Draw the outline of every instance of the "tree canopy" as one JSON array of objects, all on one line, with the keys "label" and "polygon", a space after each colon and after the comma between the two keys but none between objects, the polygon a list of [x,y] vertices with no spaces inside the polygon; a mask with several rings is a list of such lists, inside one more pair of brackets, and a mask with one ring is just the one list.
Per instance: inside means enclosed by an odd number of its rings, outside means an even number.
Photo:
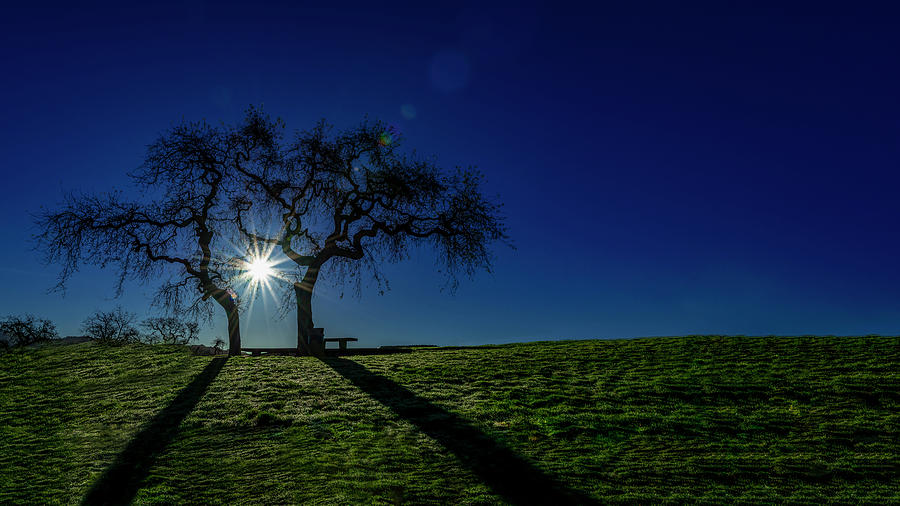
[{"label": "tree canopy", "polygon": [[234,222],[228,202],[236,184],[234,164],[248,149],[239,130],[225,127],[213,127],[203,122],[179,124],[162,135],[148,147],[144,163],[131,176],[136,191],[129,193],[143,195],[142,199],[128,200],[121,191],[98,195],[68,195],[60,209],[42,211],[36,220],[42,232],[36,236],[38,249],[43,251],[48,262],[62,264],[58,287],[63,288],[82,263],[117,268],[117,293],[121,293],[122,285],[128,278],[147,283],[163,279],[158,289],[156,302],[168,310],[209,315],[212,300],[223,308],[228,318],[229,344],[232,354],[240,353],[240,332],[237,300],[233,286],[240,273],[239,253],[229,246],[228,237]]},{"label": "tree canopy", "polygon": [[[249,110],[245,124],[245,135],[266,148],[269,156],[239,166],[240,175],[246,181],[244,193],[233,200],[239,230],[247,241],[279,250],[298,267],[293,283],[298,320],[298,346],[303,347],[313,325],[311,298],[322,268],[331,263],[331,275],[361,281],[364,269],[378,282],[382,282],[381,263],[404,260],[415,246],[428,246],[453,289],[459,273],[471,275],[480,268],[490,270],[492,243],[509,243],[500,205],[483,194],[481,173],[470,167],[444,171],[432,161],[401,152],[402,136],[380,121],[366,121],[350,129],[336,132],[323,121],[310,130],[298,133],[292,141],[284,142],[281,122],[272,120],[257,109]],[[276,222],[277,233],[264,234],[247,224],[248,214],[256,222]]]},{"label": "tree canopy", "polygon": [[365,120],[353,128],[337,132],[323,121],[286,139],[284,123],[251,106],[238,125],[213,127],[204,122],[183,122],[164,133],[148,147],[144,163],[130,176],[142,199],[125,199],[122,192],[68,196],[60,209],[43,211],[38,217],[37,245],[49,262],[62,264],[58,285],[61,289],[82,264],[117,268],[117,294],[128,279],[146,282],[161,280],[155,301],[169,310],[209,315],[212,300],[224,309],[228,320],[230,353],[240,353],[239,290],[242,279],[246,280],[249,255],[277,251],[297,266],[284,276],[297,310],[298,348],[309,353],[307,340],[313,326],[311,298],[320,273],[325,266],[336,281],[361,280],[365,271],[382,284],[381,264],[406,259],[416,245],[428,248],[453,289],[460,275],[491,268],[491,247],[495,242],[510,244],[500,205],[482,192],[482,174],[472,167],[443,170],[433,161],[400,151],[402,136],[382,122]]}]

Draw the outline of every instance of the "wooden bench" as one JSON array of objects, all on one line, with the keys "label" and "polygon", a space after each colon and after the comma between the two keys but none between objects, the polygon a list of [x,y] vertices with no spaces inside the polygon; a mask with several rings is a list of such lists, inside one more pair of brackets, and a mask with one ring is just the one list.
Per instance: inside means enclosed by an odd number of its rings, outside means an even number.
[{"label": "wooden bench", "polygon": [[271,355],[297,355],[299,351],[295,348],[248,348],[242,347],[241,350],[243,352],[249,352],[253,356],[261,356],[262,354]]},{"label": "wooden bench", "polygon": [[358,341],[358,338],[346,337],[334,337],[330,338],[325,338],[324,341],[325,343],[332,342],[339,342],[339,350],[347,350],[347,342],[353,341],[354,342]]}]

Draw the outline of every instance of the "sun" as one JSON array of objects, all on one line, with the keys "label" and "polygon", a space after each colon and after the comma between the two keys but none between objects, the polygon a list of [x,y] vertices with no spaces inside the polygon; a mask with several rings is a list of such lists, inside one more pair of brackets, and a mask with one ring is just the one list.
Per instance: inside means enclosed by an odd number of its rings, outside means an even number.
[{"label": "sun", "polygon": [[268,279],[273,274],[273,270],[270,263],[266,258],[260,257],[256,257],[247,262],[246,269],[253,281],[262,282]]}]

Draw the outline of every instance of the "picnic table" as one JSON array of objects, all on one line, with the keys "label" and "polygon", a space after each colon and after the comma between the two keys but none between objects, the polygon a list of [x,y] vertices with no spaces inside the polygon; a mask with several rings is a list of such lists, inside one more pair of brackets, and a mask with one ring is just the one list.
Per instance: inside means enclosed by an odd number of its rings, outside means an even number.
[{"label": "picnic table", "polygon": [[332,337],[330,338],[324,338],[324,343],[333,342],[339,342],[339,350],[347,350],[347,342],[353,341],[354,342],[358,341],[358,338],[348,337]]}]

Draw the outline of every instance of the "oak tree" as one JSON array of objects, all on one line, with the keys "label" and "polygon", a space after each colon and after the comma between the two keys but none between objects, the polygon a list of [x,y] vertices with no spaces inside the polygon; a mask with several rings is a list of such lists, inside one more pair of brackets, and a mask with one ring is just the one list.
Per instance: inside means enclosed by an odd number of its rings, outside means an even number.
[{"label": "oak tree", "polygon": [[[232,201],[242,236],[261,248],[265,244],[282,252],[296,267],[292,288],[297,317],[298,347],[307,352],[310,332],[314,326],[311,300],[318,280],[325,266],[340,280],[352,279],[358,283],[365,271],[382,283],[381,265],[403,260],[418,246],[427,247],[453,288],[459,273],[472,274],[478,269],[491,270],[491,247],[495,242],[510,244],[500,205],[484,194],[481,174],[472,167],[443,170],[434,161],[401,152],[401,136],[382,122],[364,121],[351,129],[335,132],[323,122],[285,142],[282,121],[274,121],[257,109],[250,110],[244,123],[246,136],[256,145],[266,146],[269,156],[240,162],[236,168],[245,182],[244,193]],[[275,233],[264,233],[256,223],[276,223]]]},{"label": "oak tree", "polygon": [[241,273],[240,252],[235,251],[229,240],[234,225],[229,196],[237,183],[235,165],[240,160],[253,158],[258,154],[242,133],[242,127],[214,127],[204,122],[183,122],[167,131],[148,147],[144,163],[131,176],[134,186],[128,193],[118,192],[96,195],[69,195],[60,208],[42,211],[36,219],[40,232],[36,236],[37,248],[44,253],[47,261],[62,264],[57,287],[61,289],[82,264],[116,268],[117,294],[121,293],[124,282],[129,279],[144,283],[159,283],[156,302],[171,311],[210,315],[213,301],[226,313],[230,355],[240,354],[239,302],[234,288],[235,280]]}]

